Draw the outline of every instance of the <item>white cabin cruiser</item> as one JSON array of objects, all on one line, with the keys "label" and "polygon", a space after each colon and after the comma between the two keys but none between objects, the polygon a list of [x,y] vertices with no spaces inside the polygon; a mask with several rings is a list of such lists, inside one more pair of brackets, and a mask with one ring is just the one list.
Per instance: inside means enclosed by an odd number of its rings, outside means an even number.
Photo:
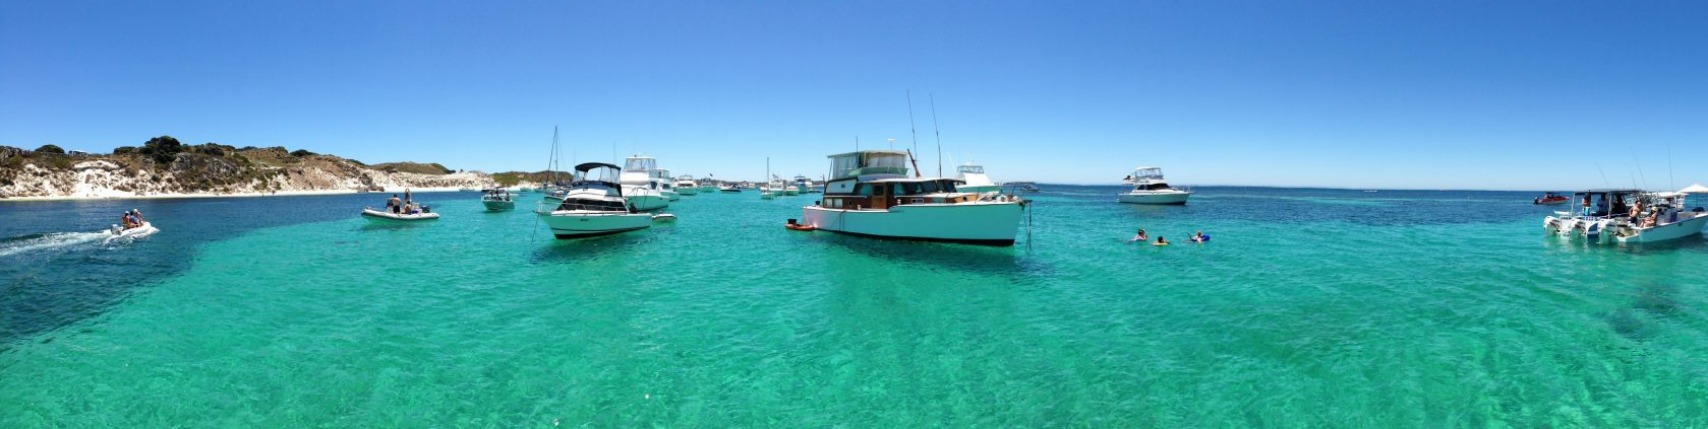
[{"label": "white cabin cruiser", "polygon": [[677,177],[674,186],[676,192],[681,195],[691,196],[696,194],[701,190],[691,175],[682,175]]},{"label": "white cabin cruiser", "polygon": [[1000,191],[1001,186],[990,180],[986,174],[982,165],[970,163],[967,163],[957,167],[958,177],[963,183],[956,188],[961,191],[980,194]]},{"label": "white cabin cruiser", "polygon": [[665,196],[668,201],[676,201],[680,200],[680,194],[675,188],[675,184],[670,175],[670,171],[666,169],[657,169],[650,172],[653,183],[655,183],[661,194]]},{"label": "white cabin cruiser", "polygon": [[564,199],[554,208],[547,210],[536,210],[557,239],[568,239],[612,234],[648,228],[653,224],[653,215],[637,211],[624,196],[623,187],[615,179],[628,174],[612,164],[591,162],[578,165],[576,169],[581,179],[572,184]]},{"label": "white cabin cruiser", "polygon": [[[621,172],[619,183],[622,188],[621,193],[635,209],[643,211],[659,210],[665,208],[669,205],[669,198],[663,194],[659,186],[659,182],[654,180],[653,171],[657,169],[656,159],[640,155],[635,155],[625,159],[625,164]],[[582,181],[588,181],[583,177]]]},{"label": "white cabin cruiser", "polygon": [[1160,167],[1139,167],[1123,181],[1133,187],[1130,191],[1120,194],[1117,200],[1122,203],[1145,204],[1185,205],[1192,191],[1171,188],[1164,179]]},{"label": "white cabin cruiser", "polygon": [[1005,246],[1013,246],[1023,208],[1021,200],[995,195],[984,195],[958,191],[958,179],[940,178],[908,177],[908,151],[868,150],[828,156],[832,161],[832,176],[825,186],[822,203],[802,208],[802,224],[814,229],[874,237]]},{"label": "white cabin cruiser", "polygon": [[1633,189],[1601,189],[1576,192],[1569,203],[1574,209],[1570,211],[1556,211],[1554,216],[1545,217],[1543,225],[1545,232],[1551,235],[1583,240],[1590,243],[1654,243],[1699,235],[1708,223],[1708,212],[1702,207],[1687,209],[1686,199],[1691,194],[1680,192],[1652,192]]}]

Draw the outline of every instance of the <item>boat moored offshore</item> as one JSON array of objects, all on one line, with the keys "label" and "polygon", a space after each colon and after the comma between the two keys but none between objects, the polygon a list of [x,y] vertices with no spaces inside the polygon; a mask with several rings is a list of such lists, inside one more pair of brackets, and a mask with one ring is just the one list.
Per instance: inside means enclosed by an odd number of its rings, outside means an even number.
[{"label": "boat moored offshore", "polygon": [[506,211],[515,209],[515,204],[513,196],[508,190],[501,188],[483,190],[482,202],[488,211]]},{"label": "boat moored offshore", "polygon": [[963,183],[956,188],[961,191],[981,194],[991,192],[997,192],[1001,189],[1000,185],[991,181],[986,174],[982,165],[971,163],[967,163],[957,167],[957,171],[958,177]]},{"label": "boat moored offshore", "polygon": [[956,190],[960,180],[949,178],[908,177],[908,151],[868,150],[830,156],[833,170],[820,203],[803,207],[801,223],[815,229],[862,236],[1003,246],[1013,246],[1023,208],[1019,199],[991,194],[982,195]]},{"label": "boat moored offshore", "polygon": [[660,210],[668,206],[669,200],[659,187],[660,181],[655,180],[654,172],[657,168],[657,161],[653,158],[641,155],[634,155],[626,159],[618,182],[622,188],[621,192],[631,205],[636,209],[642,211]]},{"label": "boat moored offshore", "polygon": [[568,239],[612,234],[648,228],[652,225],[653,215],[635,210],[623,194],[624,187],[618,183],[617,178],[624,174],[613,164],[592,162],[580,164],[575,168],[580,179],[572,184],[564,198],[555,208],[536,210],[555,238]]},{"label": "boat moored offshore", "polygon": [[700,190],[700,188],[697,183],[691,175],[681,175],[676,178],[675,186],[675,191],[681,195],[690,196],[698,194]]},{"label": "boat moored offshore", "polygon": [[1118,201],[1122,203],[1170,205],[1185,205],[1192,192],[1188,190],[1175,189],[1169,186],[1165,180],[1160,167],[1139,167],[1130,175],[1124,179],[1124,183],[1131,185],[1132,189],[1118,196]]}]

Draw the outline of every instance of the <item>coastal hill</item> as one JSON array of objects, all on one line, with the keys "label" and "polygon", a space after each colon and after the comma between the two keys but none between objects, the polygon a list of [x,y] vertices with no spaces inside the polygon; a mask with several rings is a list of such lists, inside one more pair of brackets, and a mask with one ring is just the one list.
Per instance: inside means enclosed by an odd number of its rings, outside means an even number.
[{"label": "coastal hill", "polygon": [[115,198],[167,196],[264,195],[282,193],[319,193],[381,191],[396,191],[405,188],[428,189],[484,188],[495,184],[491,176],[478,172],[457,172],[442,165],[404,162],[369,165],[355,160],[301,150],[289,151],[283,147],[236,147],[215,143],[183,145],[169,135],[152,138],[140,147],[118,147],[110,154],[68,153],[50,144],[32,151],[0,145],[0,198]]}]

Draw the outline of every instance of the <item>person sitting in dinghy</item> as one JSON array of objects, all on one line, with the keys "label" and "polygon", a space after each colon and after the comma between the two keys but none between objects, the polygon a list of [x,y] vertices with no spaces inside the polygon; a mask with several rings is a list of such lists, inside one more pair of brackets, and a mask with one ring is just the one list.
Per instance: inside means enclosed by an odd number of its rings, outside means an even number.
[{"label": "person sitting in dinghy", "polygon": [[141,226],[142,224],[146,222],[142,214],[139,209],[132,208],[131,212],[134,221],[137,226]]},{"label": "person sitting in dinghy", "polygon": [[131,212],[126,211],[121,213],[121,221],[122,229],[129,229],[135,227],[136,225],[132,220]]}]

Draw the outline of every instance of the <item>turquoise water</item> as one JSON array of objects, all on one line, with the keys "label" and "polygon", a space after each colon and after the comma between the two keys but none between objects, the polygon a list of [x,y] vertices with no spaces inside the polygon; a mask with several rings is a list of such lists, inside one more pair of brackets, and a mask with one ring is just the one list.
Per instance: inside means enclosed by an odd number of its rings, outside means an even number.
[{"label": "turquoise water", "polygon": [[[0,204],[0,311],[0,427],[227,426],[288,427],[895,427],[952,426],[1044,427],[1690,427],[1708,423],[1708,242],[1700,237],[1657,247],[1590,247],[1543,238],[1532,193],[1205,188],[1184,208],[1113,204],[1113,187],[1044,186],[1014,248],[872,240],[781,228],[811,196],[762,201],[754,193],[689,195],[671,206],[679,221],[636,233],[572,241],[555,240],[528,212],[484,213],[475,193],[423,195],[445,218],[425,226],[373,227],[356,216],[369,196],[153,201],[141,207],[163,232],[130,245],[104,246],[68,234],[98,230],[135,202]],[[1140,227],[1177,243],[1163,248],[1124,242]],[[1207,246],[1183,243],[1198,228],[1215,237]]]}]

